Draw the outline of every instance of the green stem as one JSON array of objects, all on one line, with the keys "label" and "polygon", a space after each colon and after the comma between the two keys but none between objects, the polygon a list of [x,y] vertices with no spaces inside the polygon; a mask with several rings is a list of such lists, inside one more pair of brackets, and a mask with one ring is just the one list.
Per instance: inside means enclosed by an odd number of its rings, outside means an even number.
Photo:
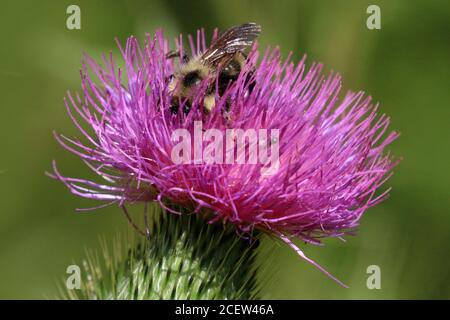
[{"label": "green stem", "polygon": [[160,217],[152,222],[150,229],[150,240],[140,240],[137,245],[127,250],[127,254],[120,256],[120,250],[115,249],[115,258],[111,258],[104,247],[104,261],[88,257],[80,290],[68,290],[66,297],[80,299],[124,299],[128,300],[139,299],[255,299],[257,294],[255,259],[255,245],[250,246],[249,241],[240,238],[236,233],[233,226],[220,224],[208,224],[206,220],[192,214],[177,215],[161,213]]}]

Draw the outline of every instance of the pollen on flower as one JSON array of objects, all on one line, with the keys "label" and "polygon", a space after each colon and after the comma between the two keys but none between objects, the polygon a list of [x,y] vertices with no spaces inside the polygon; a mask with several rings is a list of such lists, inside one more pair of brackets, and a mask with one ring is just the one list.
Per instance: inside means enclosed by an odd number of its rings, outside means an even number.
[{"label": "pollen on flower", "polygon": [[[122,205],[129,203],[155,201],[173,212],[172,204],[180,205],[212,220],[232,223],[241,234],[259,230],[274,235],[296,250],[298,254],[324,271],[301,252],[291,239],[300,239],[309,243],[318,243],[322,237],[340,237],[354,230],[364,212],[387,197],[389,190],[376,192],[391,175],[391,171],[397,162],[384,150],[399,134],[389,131],[389,118],[378,114],[378,107],[362,92],[341,93],[341,77],[337,74],[321,75],[322,64],[313,63],[308,69],[303,58],[299,63],[281,59],[278,49],[268,50],[260,57],[255,43],[238,78],[220,95],[215,93],[215,107],[209,112],[205,112],[203,104],[207,89],[200,84],[194,95],[188,112],[172,112],[171,76],[176,72],[177,62],[166,58],[170,45],[160,31],[153,36],[148,35],[142,46],[133,36],[127,40],[125,47],[119,46],[125,66],[124,70],[117,67],[112,55],[103,56],[100,64],[84,55],[81,77],[82,95],[68,93],[65,103],[69,116],[85,138],[80,140],[56,134],[56,138],[67,150],[79,156],[104,182],[68,177],[61,174],[54,163],[52,176],[61,181],[77,196]],[[177,142],[172,139],[172,133],[179,128],[191,132],[200,120],[204,130],[213,129],[225,133],[227,129],[279,130],[278,144],[279,166],[273,174],[263,175],[260,164],[238,163],[174,163],[171,154]],[[201,30],[196,41],[190,41],[190,50],[197,54],[207,49],[205,36]],[[182,51],[181,36],[176,49]],[[252,84],[249,89],[249,76]]]}]

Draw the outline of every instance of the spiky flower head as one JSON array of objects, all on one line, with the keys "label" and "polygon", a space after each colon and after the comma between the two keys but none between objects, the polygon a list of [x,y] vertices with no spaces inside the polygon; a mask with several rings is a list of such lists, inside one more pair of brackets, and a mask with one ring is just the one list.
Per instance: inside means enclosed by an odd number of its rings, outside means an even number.
[{"label": "spiky flower head", "polygon": [[[101,65],[85,55],[81,72],[83,96],[68,94],[65,104],[70,117],[83,135],[84,139],[71,139],[61,135],[55,136],[63,146],[83,159],[94,172],[104,179],[105,183],[63,176],[54,165],[54,176],[61,181],[77,196],[120,204],[156,201],[172,212],[174,203],[212,220],[232,223],[241,234],[251,234],[256,229],[280,238],[292,247],[304,258],[321,268],[305,256],[290,239],[297,238],[310,243],[318,243],[322,237],[338,237],[353,231],[365,210],[385,199],[389,191],[375,193],[389,176],[395,162],[383,150],[397,137],[397,133],[388,131],[389,117],[377,115],[377,108],[363,92],[349,92],[341,95],[341,77],[333,72],[326,77],[321,74],[322,65],[313,63],[308,69],[304,58],[296,65],[289,57],[283,61],[278,49],[268,50],[259,58],[257,43],[252,48],[245,65],[236,80],[229,85],[223,94],[214,93],[215,107],[207,113],[203,104],[207,89],[206,85],[199,85],[191,102],[190,112],[173,112],[173,95],[170,89],[171,77],[176,71],[177,62],[165,58],[170,46],[160,31],[153,36],[147,35],[143,46],[133,36],[128,39],[124,48],[119,44],[125,69],[118,68],[111,54],[102,58]],[[263,163],[208,163],[204,162],[178,163],[173,161],[173,151],[179,142],[172,135],[179,128],[193,134],[199,123],[203,132],[213,129],[224,134],[230,129],[278,131],[279,135],[269,142],[278,144],[277,169],[267,174]],[[204,33],[200,31],[195,39],[189,38],[191,52],[194,57],[207,49]],[[200,147],[203,155],[209,143],[202,140]],[[199,141],[192,139],[192,155]],[[181,36],[176,42],[177,49],[182,49]],[[247,142],[246,151],[252,146]]]}]

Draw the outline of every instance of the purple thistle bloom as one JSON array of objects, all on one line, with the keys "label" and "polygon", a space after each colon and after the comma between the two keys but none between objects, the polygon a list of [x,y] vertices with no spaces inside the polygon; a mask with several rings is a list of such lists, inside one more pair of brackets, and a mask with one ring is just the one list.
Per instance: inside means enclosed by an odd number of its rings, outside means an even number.
[{"label": "purple thistle bloom", "polygon": [[[343,97],[339,97],[341,86],[340,75],[321,76],[321,64],[313,64],[307,69],[304,59],[295,65],[289,58],[282,62],[278,49],[269,50],[259,59],[255,44],[239,77],[220,97],[216,94],[215,106],[209,114],[202,109],[205,85],[200,85],[188,114],[171,112],[170,75],[174,74],[175,62],[164,57],[170,48],[160,31],[154,37],[148,36],[142,48],[134,37],[128,39],[125,48],[120,47],[125,64],[125,70],[117,68],[112,56],[102,58],[102,66],[85,55],[81,74],[83,96],[69,94],[65,102],[69,116],[85,137],[84,142],[61,135],[55,135],[59,142],[68,150],[81,157],[92,170],[106,181],[102,183],[62,176],[54,164],[54,177],[61,181],[75,194],[82,197],[116,203],[122,206],[127,203],[156,201],[169,210],[175,211],[168,203],[183,206],[214,221],[226,221],[232,223],[240,233],[251,234],[254,228],[274,235],[296,250],[298,254],[340,283],[303,253],[290,239],[297,238],[310,243],[319,243],[322,237],[340,237],[354,230],[364,212],[387,197],[389,189],[376,195],[376,191],[391,175],[391,170],[396,163],[384,150],[399,134],[388,131],[389,117],[377,115],[377,108],[363,92],[349,92]],[[261,174],[261,164],[175,164],[171,157],[172,150],[177,142],[172,140],[174,130],[184,128],[192,133],[195,121],[202,121],[203,129],[213,128],[224,132],[228,129],[279,129],[279,167],[276,173],[268,176]],[[200,30],[195,41],[189,37],[192,55],[197,55],[207,49],[204,33]],[[249,91],[248,77],[254,79],[253,88]],[[181,36],[177,42],[178,48],[182,48]],[[227,117],[223,112],[225,107],[230,109]]]}]

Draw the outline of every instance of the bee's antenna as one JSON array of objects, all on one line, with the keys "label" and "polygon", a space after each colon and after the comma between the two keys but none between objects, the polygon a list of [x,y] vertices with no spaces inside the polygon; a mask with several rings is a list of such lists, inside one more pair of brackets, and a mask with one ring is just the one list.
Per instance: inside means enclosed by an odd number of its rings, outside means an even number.
[{"label": "bee's antenna", "polygon": [[[166,59],[170,59],[179,58],[180,56],[180,50],[170,50],[166,55]],[[183,50],[181,55],[181,59],[183,63],[185,63],[189,62],[190,59],[186,52]]]}]

